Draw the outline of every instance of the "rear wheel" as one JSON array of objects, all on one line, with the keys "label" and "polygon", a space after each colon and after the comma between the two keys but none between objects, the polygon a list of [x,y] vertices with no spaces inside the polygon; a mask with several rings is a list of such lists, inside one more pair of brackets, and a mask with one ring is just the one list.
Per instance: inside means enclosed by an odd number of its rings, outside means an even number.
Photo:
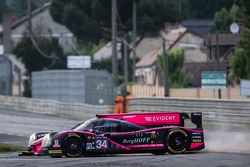
[{"label": "rear wheel", "polygon": [[168,153],[173,154],[181,154],[186,152],[187,144],[188,140],[188,136],[186,132],[184,130],[180,129],[171,129],[167,135],[166,138],[166,148]]},{"label": "rear wheel", "polygon": [[63,142],[62,150],[65,156],[68,157],[78,157],[83,154],[84,148],[84,143],[80,138],[76,137],[66,137]]}]

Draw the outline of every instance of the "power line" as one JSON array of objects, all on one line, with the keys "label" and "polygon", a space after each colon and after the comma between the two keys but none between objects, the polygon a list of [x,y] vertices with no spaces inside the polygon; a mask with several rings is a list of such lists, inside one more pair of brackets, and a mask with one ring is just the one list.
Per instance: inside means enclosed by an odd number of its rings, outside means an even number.
[{"label": "power line", "polygon": [[[50,56],[48,55],[44,52],[42,50],[34,39],[32,31],[32,12],[31,1],[33,0],[28,0],[28,30],[29,38],[30,38],[32,43],[35,48],[39,53],[41,55],[46,58],[52,59],[53,57],[54,56]],[[54,54],[56,53],[52,54],[52,55],[56,55]]]}]

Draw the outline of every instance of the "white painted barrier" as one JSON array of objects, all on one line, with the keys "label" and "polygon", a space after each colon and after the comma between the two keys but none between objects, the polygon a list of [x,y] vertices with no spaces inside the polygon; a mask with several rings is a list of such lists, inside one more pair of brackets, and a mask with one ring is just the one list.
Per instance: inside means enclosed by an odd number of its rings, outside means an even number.
[{"label": "white painted barrier", "polygon": [[239,124],[243,124],[250,125],[250,100],[227,100],[195,99],[171,98],[147,97],[139,97],[133,98],[130,102],[131,106],[130,108],[130,112],[141,111],[174,111],[191,113],[192,112],[203,112],[203,118],[205,122],[216,123]]},{"label": "white painted barrier", "polygon": [[44,114],[52,115],[69,116],[78,117],[76,116],[82,117],[91,118],[95,117],[96,114],[101,113],[106,113],[110,110],[111,106],[97,105],[92,105],[80,103],[62,102],[57,101],[53,100],[44,100],[20,97],[4,96],[0,96],[0,110],[4,110],[6,111],[10,110],[15,111],[26,112]]},{"label": "white painted barrier", "polygon": [[[222,100],[200,99],[167,98],[151,97],[136,97],[131,99],[130,104],[130,112],[143,111],[174,111],[191,113],[192,112],[202,112],[204,121],[212,123],[212,124],[217,123],[221,124],[221,123],[245,125],[250,125],[250,100]],[[0,96],[0,111],[3,110],[7,111],[10,110],[15,111],[36,113],[43,114],[54,115],[78,117],[93,118],[96,114],[101,113],[105,113],[112,112],[112,106],[95,105],[91,105],[79,103],[62,102],[51,100],[42,100],[27,98],[20,97]]]}]

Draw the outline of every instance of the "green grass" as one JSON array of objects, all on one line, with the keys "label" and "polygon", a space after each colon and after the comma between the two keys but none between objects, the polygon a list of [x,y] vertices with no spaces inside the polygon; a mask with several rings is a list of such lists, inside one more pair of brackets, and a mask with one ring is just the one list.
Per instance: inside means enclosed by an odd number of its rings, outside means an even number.
[{"label": "green grass", "polygon": [[12,145],[8,144],[4,144],[0,143],[0,152],[12,152],[21,151],[25,150],[25,147]]}]

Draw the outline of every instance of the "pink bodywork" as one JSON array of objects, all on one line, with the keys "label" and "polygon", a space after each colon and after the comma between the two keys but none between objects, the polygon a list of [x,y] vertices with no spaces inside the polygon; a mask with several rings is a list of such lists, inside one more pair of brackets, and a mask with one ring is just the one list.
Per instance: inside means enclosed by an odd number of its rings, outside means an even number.
[{"label": "pink bodywork", "polygon": [[40,153],[41,151],[41,146],[43,138],[43,137],[33,142],[30,147],[31,147],[31,151],[35,153]]},{"label": "pink bodywork", "polygon": [[[120,119],[133,123],[150,127],[150,126],[159,125],[174,125],[179,126],[181,122],[180,119],[180,113],[176,112],[136,112],[138,113],[134,113],[114,114],[97,114],[96,116],[99,118],[109,118]],[[193,150],[205,144],[203,143],[205,142],[192,142],[190,145],[190,150]],[[182,127],[180,127],[190,131],[199,133],[203,133],[203,130],[196,130],[188,128]],[[160,147],[164,148],[164,145],[160,144],[156,146],[157,145],[151,144],[153,145],[143,145],[144,148],[145,147]],[[142,146],[142,145],[132,145],[128,148],[137,148]],[[156,130],[160,128],[150,128],[152,131],[152,129]],[[147,129],[139,132],[148,131],[148,129]],[[128,133],[135,133],[133,132],[125,132]],[[123,134],[121,133],[113,133],[116,134]]]},{"label": "pink bodywork", "polygon": [[133,123],[141,125],[149,125],[147,126],[154,125],[165,125],[172,124],[179,125],[180,123],[180,113],[176,112],[136,112],[138,113],[134,113],[116,114],[97,114],[96,116],[99,118],[109,118],[120,119]]},{"label": "pink bodywork", "polygon": [[[180,113],[176,112],[138,112],[136,113],[113,114],[97,114],[96,116],[99,118],[109,118],[120,119],[133,123],[146,126],[163,125],[174,125],[179,126],[181,122],[180,117],[181,117]],[[134,148],[149,147],[153,147],[164,148],[164,144],[157,144],[139,145],[123,146],[111,140],[110,141],[110,142],[123,148],[127,150],[133,149]],[[43,137],[33,142],[31,146],[31,151],[35,153],[40,153],[41,151],[41,146],[43,138]],[[194,150],[194,149],[203,145],[204,145],[204,142],[192,142],[190,146],[190,150]],[[197,130],[181,127],[190,131],[203,133],[203,130]],[[152,129],[156,130],[160,128],[151,128],[152,131]],[[150,129],[144,129],[146,130],[141,130],[143,131],[147,131]],[[135,133],[133,132],[125,132],[128,133]],[[90,133],[94,136],[96,134]],[[118,133],[114,133],[115,136],[115,134],[120,134]],[[85,132],[83,133],[87,133],[89,132]],[[61,135],[64,133],[60,134]]]}]

